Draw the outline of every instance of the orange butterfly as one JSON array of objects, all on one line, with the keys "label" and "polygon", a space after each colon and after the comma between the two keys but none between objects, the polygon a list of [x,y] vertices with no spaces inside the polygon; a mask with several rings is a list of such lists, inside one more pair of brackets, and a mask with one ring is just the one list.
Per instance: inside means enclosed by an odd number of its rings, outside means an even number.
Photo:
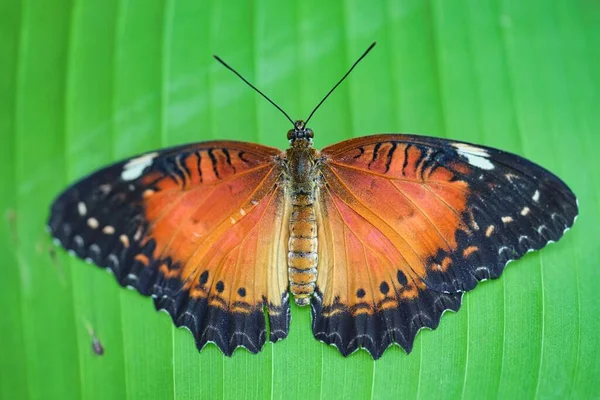
[{"label": "orange butterfly", "polygon": [[[423,327],[436,328],[444,310],[459,310],[463,292],[473,289],[479,281],[499,277],[507,263],[560,238],[574,222],[578,211],[576,197],[561,180],[543,168],[516,155],[483,146],[428,137],[397,134],[375,135],[348,140],[316,151],[312,146],[313,131],[302,121],[294,122],[277,106],[295,125],[287,134],[291,145],[285,152],[257,144],[229,141],[202,142],[166,149],[131,158],[91,174],[62,193],[52,206],[49,228],[55,240],[73,254],[110,270],[121,284],[154,298],[156,308],[168,311],[176,325],[186,327],[193,333],[199,350],[212,341],[228,356],[240,345],[256,354],[268,340],[275,342],[286,337],[290,328],[289,290],[298,306],[311,305],[314,337],[336,347],[345,356],[363,347],[376,359],[394,342],[410,353],[416,333]],[[372,44],[313,111],[307,120],[367,53]]]}]

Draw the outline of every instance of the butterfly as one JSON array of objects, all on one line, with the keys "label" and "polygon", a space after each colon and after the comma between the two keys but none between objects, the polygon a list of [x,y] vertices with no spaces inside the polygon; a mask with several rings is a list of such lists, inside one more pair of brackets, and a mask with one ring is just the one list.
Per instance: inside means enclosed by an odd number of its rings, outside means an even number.
[{"label": "butterfly", "polygon": [[423,136],[403,134],[382,134],[351,139],[317,150],[312,146],[314,133],[306,124],[318,107],[374,46],[374,42],[304,121],[293,121],[286,113],[228,65],[217,59],[283,112],[294,125],[287,135],[291,147],[284,151],[258,144],[232,141],[208,141],[149,152],[103,168],[67,188],[52,204],[48,227],[55,241],[74,255],[111,271],[120,285],[136,289],[140,294],[153,297],[156,308],[168,311],[176,326],[190,329],[200,350],[210,341],[230,356],[238,346],[257,354],[268,340],[275,343],[288,335],[290,323],[290,292],[298,306],[310,306],[314,338],[336,347],[345,356],[364,348],[377,360],[391,344],[398,344],[408,353],[420,328],[436,329],[445,310],[458,311],[463,293],[474,288],[480,280],[499,278],[507,263],[560,238],[573,225],[579,209],[575,195],[559,178],[543,168],[515,154],[475,144]]}]

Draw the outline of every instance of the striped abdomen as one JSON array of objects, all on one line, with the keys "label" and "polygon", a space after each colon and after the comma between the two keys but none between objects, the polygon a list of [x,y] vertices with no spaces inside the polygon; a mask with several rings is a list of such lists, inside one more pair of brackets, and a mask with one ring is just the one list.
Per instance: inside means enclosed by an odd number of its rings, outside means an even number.
[{"label": "striped abdomen", "polygon": [[292,194],[292,212],[289,225],[290,231],[290,236],[288,248],[288,267],[291,290],[294,296],[296,304],[303,306],[309,304],[310,298],[314,292],[317,275],[317,231],[316,218],[314,206],[314,198],[313,194],[298,193]]}]

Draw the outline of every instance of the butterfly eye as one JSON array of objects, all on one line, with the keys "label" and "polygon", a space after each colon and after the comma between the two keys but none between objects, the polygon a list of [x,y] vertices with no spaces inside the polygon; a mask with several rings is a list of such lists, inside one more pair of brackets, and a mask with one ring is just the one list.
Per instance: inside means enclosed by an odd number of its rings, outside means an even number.
[{"label": "butterfly eye", "polygon": [[295,131],[292,129],[287,132],[287,138],[288,140],[292,140],[293,139],[295,135]]},{"label": "butterfly eye", "polygon": [[310,129],[306,129],[306,135],[307,137],[312,139],[314,136],[314,132]]}]

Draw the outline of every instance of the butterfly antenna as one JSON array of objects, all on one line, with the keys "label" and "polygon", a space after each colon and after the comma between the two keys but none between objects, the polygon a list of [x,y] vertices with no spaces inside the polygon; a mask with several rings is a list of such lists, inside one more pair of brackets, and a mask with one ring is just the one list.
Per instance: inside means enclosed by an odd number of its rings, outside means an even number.
[{"label": "butterfly antenna", "polygon": [[305,121],[306,125],[316,111],[325,101],[330,95],[344,80],[352,71],[356,66],[373,48],[376,44],[376,42],[373,42],[362,55],[358,58],[347,72],[336,84],[325,96],[318,104],[313,110]]},{"label": "butterfly antenna", "polygon": [[285,117],[293,124],[295,123],[284,110],[275,103],[267,96],[246,79],[239,73],[235,70],[219,57],[216,54],[212,56],[225,67],[232,72],[241,79],[274,106],[285,115]]}]

